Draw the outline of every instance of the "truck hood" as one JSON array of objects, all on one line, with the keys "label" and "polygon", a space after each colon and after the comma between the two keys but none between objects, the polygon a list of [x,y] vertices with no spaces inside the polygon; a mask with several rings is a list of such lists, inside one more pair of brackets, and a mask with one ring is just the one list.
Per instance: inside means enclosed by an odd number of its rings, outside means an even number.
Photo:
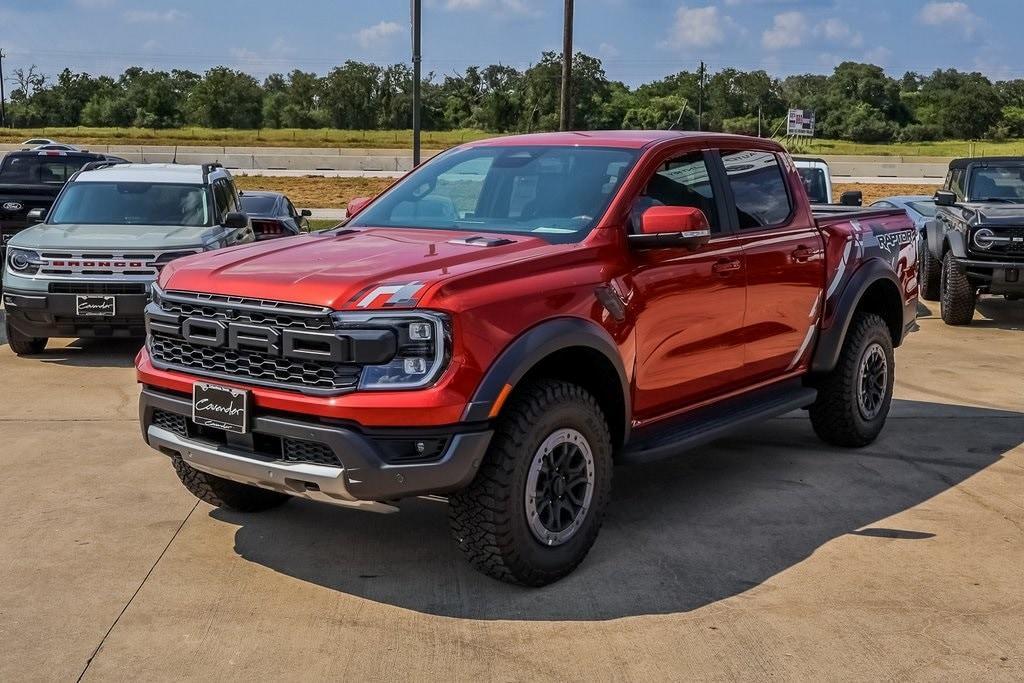
[{"label": "truck hood", "polygon": [[207,227],[157,226],[133,225],[59,225],[37,224],[21,232],[9,241],[10,245],[29,249],[70,251],[104,249],[158,251],[183,248],[198,248],[224,231],[219,226]]},{"label": "truck hood", "polygon": [[961,204],[964,219],[968,221],[973,225],[995,225],[1018,226],[1024,224],[1024,204],[1009,204],[986,202],[972,202]]},{"label": "truck hood", "polygon": [[336,234],[308,234],[215,251],[176,260],[164,269],[159,284],[165,289],[250,297],[347,309],[416,306],[431,286],[447,278],[557,250],[571,248],[571,245],[552,245],[539,238],[521,235],[481,234],[488,240],[504,239],[508,242],[493,247],[463,243],[475,233],[458,231],[379,228],[368,228]]}]

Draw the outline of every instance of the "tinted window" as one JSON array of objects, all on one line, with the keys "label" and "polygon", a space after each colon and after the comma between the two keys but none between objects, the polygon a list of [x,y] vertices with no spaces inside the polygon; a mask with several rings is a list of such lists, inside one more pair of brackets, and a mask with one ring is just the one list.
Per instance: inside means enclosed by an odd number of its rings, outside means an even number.
[{"label": "tinted window", "polygon": [[587,234],[601,216],[636,158],[636,152],[632,150],[581,147],[483,146],[460,149],[435,157],[399,183],[346,225],[353,227],[441,228],[476,233],[485,232],[530,233],[554,242],[576,242]]},{"label": "tinted window", "polygon": [[949,189],[955,193],[958,199],[964,199],[964,184],[965,170],[961,168],[962,169],[956,169],[951,172],[949,180]]},{"label": "tinted window", "polygon": [[276,209],[277,197],[255,196],[243,194],[240,200],[243,211],[249,214],[259,214],[268,215]]},{"label": "tinted window", "polygon": [[1024,201],[1024,166],[1014,165],[1010,166],[992,166],[976,167],[972,170],[969,189],[971,201],[982,201],[988,199],[1006,200],[1016,202]]},{"label": "tinted window", "polygon": [[233,187],[225,180],[216,180],[213,185],[214,194],[217,207],[217,223],[223,225],[225,222],[227,213],[238,211],[237,198]]},{"label": "tinted window", "polygon": [[10,156],[6,158],[0,173],[3,182],[15,184],[32,184],[43,183],[62,184],[88,161],[88,158],[44,155],[34,155],[30,156]]},{"label": "tinted window", "polygon": [[797,167],[798,172],[803,182],[806,192],[811,203],[831,203],[831,198],[828,194],[827,180],[823,169],[817,168]]},{"label": "tinted window", "polygon": [[752,151],[730,152],[722,152],[722,159],[735,201],[740,229],[761,228],[779,225],[786,221],[791,212],[791,206],[783,174],[776,155],[770,152]]},{"label": "tinted window", "polygon": [[631,213],[632,230],[636,231],[642,214],[648,207],[661,205],[693,207],[702,210],[708,219],[712,232],[718,232],[720,227],[708,169],[702,153],[698,152],[668,161],[651,177],[640,196],[634,202]]},{"label": "tinted window", "polygon": [[206,191],[202,186],[155,183],[74,182],[67,187],[54,207],[47,222],[51,224],[71,224],[204,226],[210,224],[210,213]]}]

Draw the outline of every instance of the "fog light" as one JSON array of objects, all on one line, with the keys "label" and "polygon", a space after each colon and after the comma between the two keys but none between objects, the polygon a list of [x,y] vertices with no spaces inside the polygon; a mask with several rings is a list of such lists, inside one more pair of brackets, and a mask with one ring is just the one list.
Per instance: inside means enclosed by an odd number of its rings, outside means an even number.
[{"label": "fog light", "polygon": [[415,322],[410,324],[408,329],[410,340],[419,341],[426,341],[432,339],[432,328],[431,324],[423,322]]},{"label": "fog light", "polygon": [[406,358],[404,361],[404,371],[408,374],[413,374],[417,375],[427,373],[427,364],[425,359],[421,358]]}]

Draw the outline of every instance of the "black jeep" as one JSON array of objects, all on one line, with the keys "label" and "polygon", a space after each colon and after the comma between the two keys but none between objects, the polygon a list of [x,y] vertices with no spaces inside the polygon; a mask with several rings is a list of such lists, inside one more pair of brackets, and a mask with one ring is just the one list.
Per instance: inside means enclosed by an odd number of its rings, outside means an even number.
[{"label": "black jeep", "polygon": [[942,320],[951,325],[967,325],[972,321],[978,293],[1004,295],[1009,299],[1020,299],[1024,292],[1024,157],[978,157],[952,160],[943,188],[934,194],[937,207],[935,218],[926,225],[920,249],[920,294],[923,299],[940,302]]}]

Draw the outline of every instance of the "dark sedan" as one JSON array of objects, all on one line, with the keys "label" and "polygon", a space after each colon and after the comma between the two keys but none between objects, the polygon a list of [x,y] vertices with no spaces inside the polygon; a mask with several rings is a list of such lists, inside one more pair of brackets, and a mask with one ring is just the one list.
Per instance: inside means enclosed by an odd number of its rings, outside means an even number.
[{"label": "dark sedan", "polygon": [[312,214],[307,208],[298,212],[286,195],[274,192],[246,191],[240,197],[242,210],[250,217],[257,241],[299,234],[309,230],[307,217]]}]

